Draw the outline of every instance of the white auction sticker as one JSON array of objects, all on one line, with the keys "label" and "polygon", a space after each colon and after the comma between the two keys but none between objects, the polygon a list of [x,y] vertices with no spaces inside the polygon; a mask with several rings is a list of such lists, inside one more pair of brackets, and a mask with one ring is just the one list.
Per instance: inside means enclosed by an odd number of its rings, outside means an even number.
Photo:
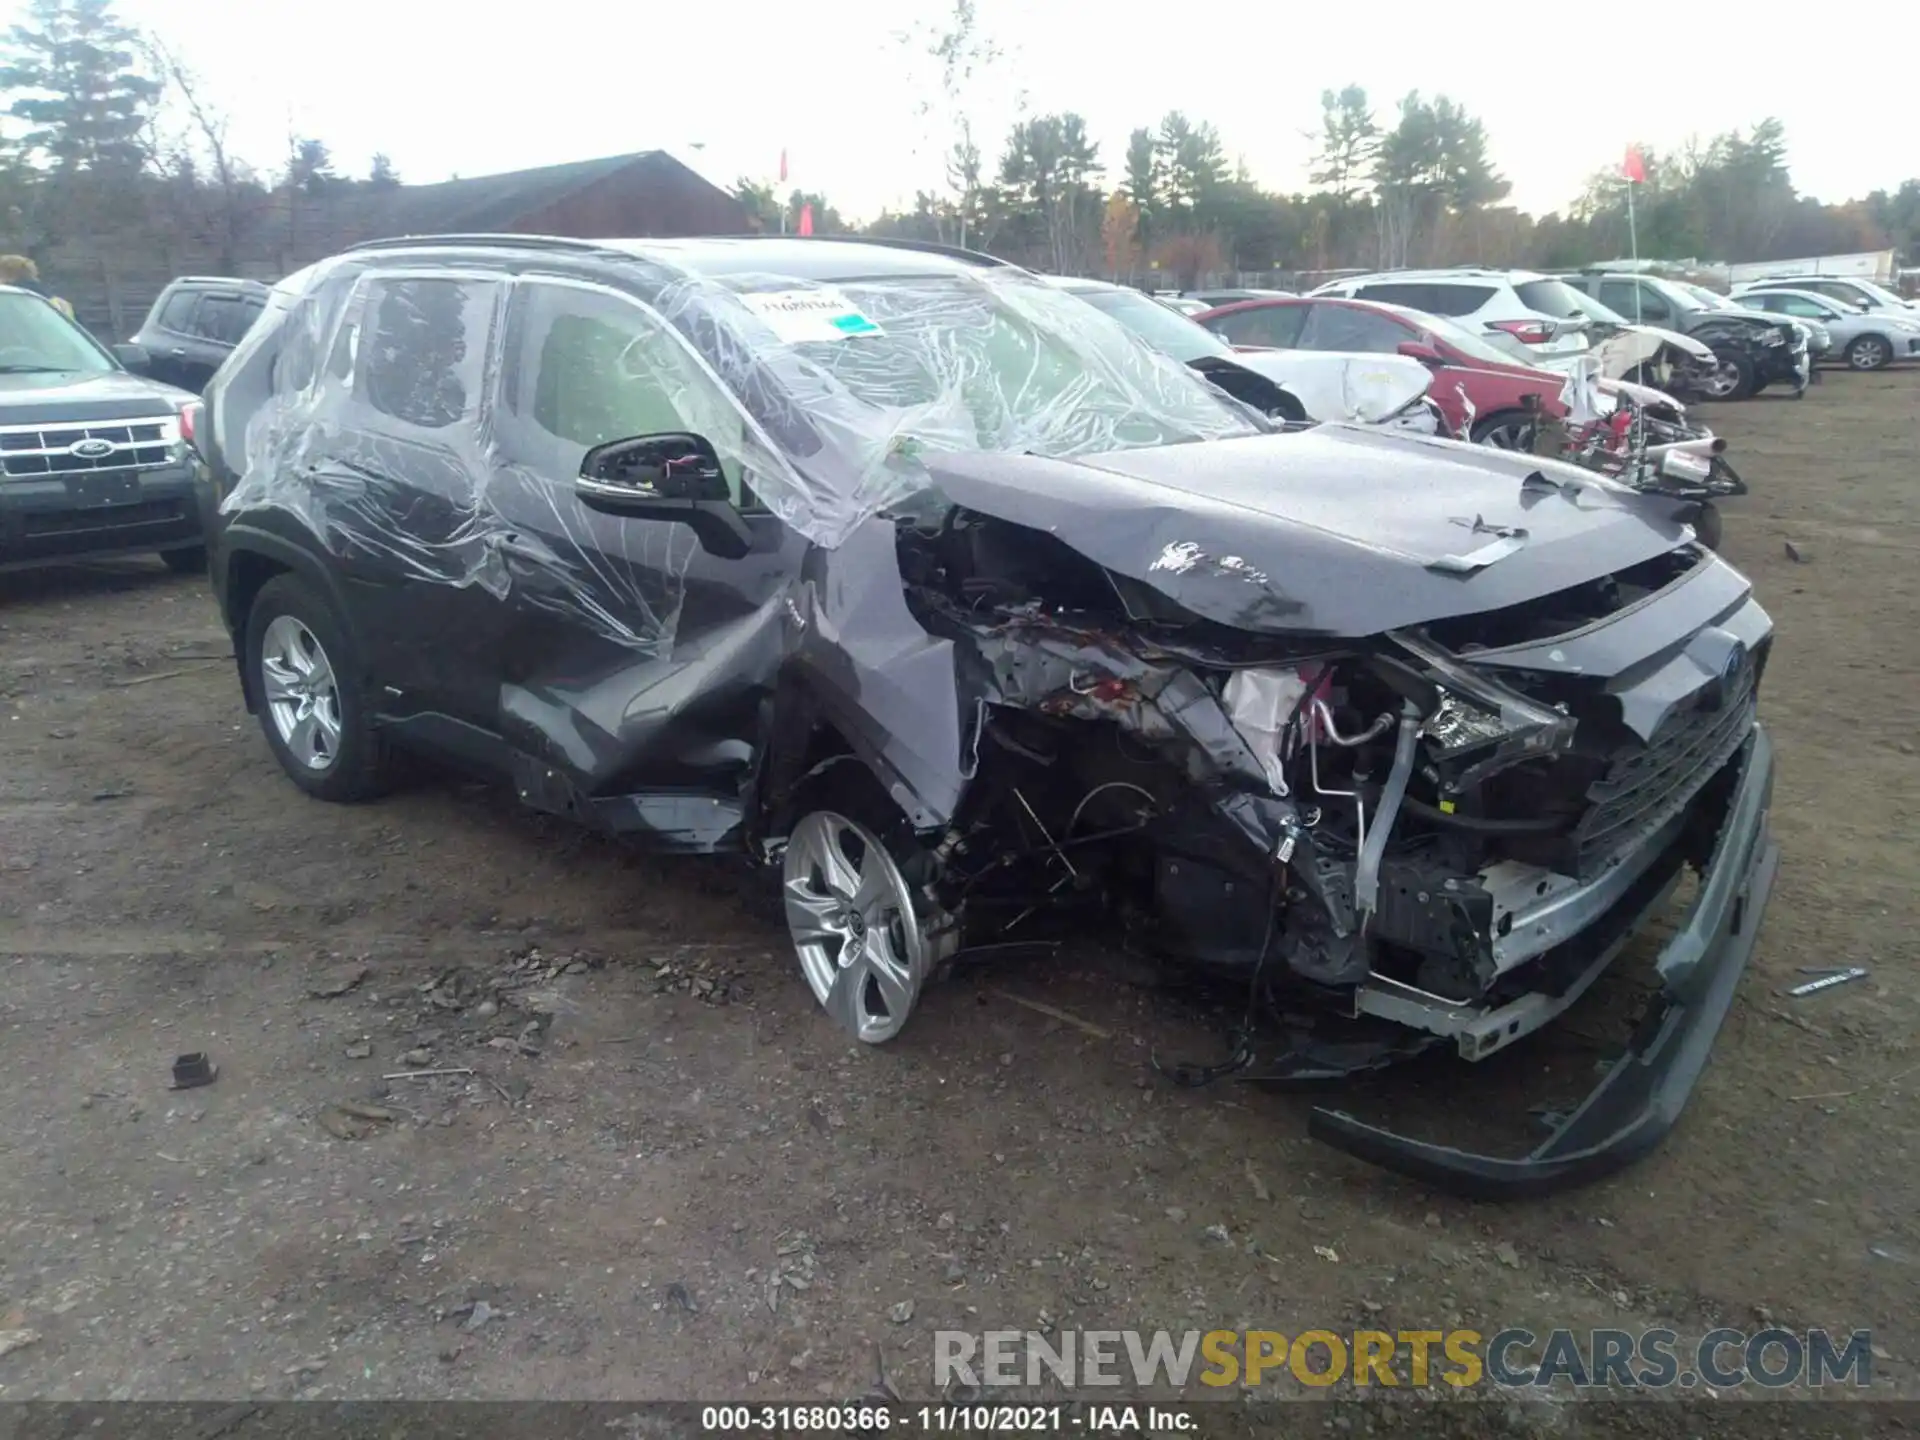
[{"label": "white auction sticker", "polygon": [[878,325],[859,311],[845,295],[833,288],[825,286],[802,290],[742,293],[741,301],[765,320],[783,342],[793,344],[838,340],[884,333]]}]

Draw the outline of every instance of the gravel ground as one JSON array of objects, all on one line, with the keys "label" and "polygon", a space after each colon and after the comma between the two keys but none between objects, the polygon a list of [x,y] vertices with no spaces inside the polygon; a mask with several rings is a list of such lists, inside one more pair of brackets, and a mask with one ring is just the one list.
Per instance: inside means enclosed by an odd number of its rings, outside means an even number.
[{"label": "gravel ground", "polygon": [[[371,808],[311,803],[281,778],[247,715],[205,585],[140,560],[0,577],[0,1042],[11,1093],[0,1120],[0,1329],[36,1337],[0,1357],[0,1399],[492,1398],[813,1400],[866,1392],[880,1363],[901,1392],[930,1395],[934,1329],[1622,1327],[1874,1327],[1876,1389],[1911,1394],[1920,1353],[1916,1017],[1915,702],[1920,654],[1920,502],[1913,487],[1920,375],[1832,376],[1800,402],[1764,399],[1712,411],[1756,493],[1728,506],[1726,553],[1754,578],[1779,627],[1763,708],[1781,753],[1774,821],[1785,859],[1758,953],[1687,1116],[1661,1151],[1620,1178],[1545,1202],[1499,1207],[1456,1202],[1372,1171],[1305,1139],[1310,1097],[1241,1084],[1169,1089],[1149,1057],[1217,1055],[1218,1020],[1202,999],[1151,993],[1099,955],[970,975],[929,994],[900,1042],[859,1052],[819,1015],[767,915],[763,882],[726,862],[643,858],[520,811],[487,789],[430,776]],[[1606,1034],[1605,998],[1473,1075],[1450,1061],[1365,1087],[1354,1103],[1437,1123],[1499,1107],[1526,1125],[1522,1094],[1579,1095]],[[1714,1434],[1722,1427],[1668,1406],[1591,1412],[1622,1433]],[[1869,964],[1872,978],[1805,1001],[1782,997],[1800,964]],[[199,1049],[221,1066],[210,1088],[169,1091],[172,1056]],[[1473,1408],[1475,1433],[1538,1425],[1507,1403]],[[1895,1413],[1820,1404],[1839,1434]]]}]

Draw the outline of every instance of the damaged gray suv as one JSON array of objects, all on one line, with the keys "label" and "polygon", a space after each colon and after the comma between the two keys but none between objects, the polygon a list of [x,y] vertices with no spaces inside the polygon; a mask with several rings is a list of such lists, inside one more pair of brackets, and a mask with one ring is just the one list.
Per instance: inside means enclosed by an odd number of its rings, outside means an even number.
[{"label": "damaged gray suv", "polygon": [[281,766],[309,794],[344,802],[377,794],[393,747],[423,750],[502,776],[528,806],[679,852],[743,851],[776,867],[799,968],[827,1013],[865,1043],[897,1036],[930,982],[967,955],[1105,926],[1112,937],[1234,984],[1266,1020],[1282,1073],[1351,1073],[1441,1045],[1478,1061],[1545,1025],[1583,993],[1685,879],[1695,887],[1654,958],[1660,982],[1630,1049],[1536,1150],[1510,1158],[1445,1148],[1319,1109],[1312,1132],[1357,1156],[1467,1193],[1535,1192],[1611,1170],[1658,1142],[1692,1090],[1751,951],[1777,860],[1767,824],[1774,760],[1755,708],[1773,627],[1744,577],[1699,544],[1669,504],[1551,461],[1357,427],[1280,425],[1150,349],[1097,309],[1019,269],[936,247],[793,238],[589,242],[482,236],[381,241],[289,278],[211,387],[201,435],[216,596],[235,643],[243,695]]}]

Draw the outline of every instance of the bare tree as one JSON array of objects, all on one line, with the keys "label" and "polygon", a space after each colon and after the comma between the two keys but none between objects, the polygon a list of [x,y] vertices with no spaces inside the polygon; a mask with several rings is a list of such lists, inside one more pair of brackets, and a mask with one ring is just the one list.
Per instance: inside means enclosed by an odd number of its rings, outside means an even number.
[{"label": "bare tree", "polygon": [[[205,99],[204,87],[198,76],[157,37],[148,32],[140,44],[166,87],[178,98],[205,153],[215,201],[211,229],[221,268],[229,273],[238,268],[237,245],[250,209],[244,177],[227,144],[228,122],[226,116]],[[197,195],[201,185],[200,171],[190,145],[182,144],[174,155],[170,170],[175,179],[185,179]]]},{"label": "bare tree", "polygon": [[951,215],[942,219],[943,232],[950,224],[962,246],[968,243],[970,230],[978,224],[981,208],[984,166],[975,138],[978,82],[987,69],[1005,57],[1000,44],[981,30],[974,0],[952,0],[949,12],[936,24],[918,23],[910,30],[897,34],[895,39],[932,63],[935,83],[925,87],[915,112],[937,136],[948,184],[958,198]]}]

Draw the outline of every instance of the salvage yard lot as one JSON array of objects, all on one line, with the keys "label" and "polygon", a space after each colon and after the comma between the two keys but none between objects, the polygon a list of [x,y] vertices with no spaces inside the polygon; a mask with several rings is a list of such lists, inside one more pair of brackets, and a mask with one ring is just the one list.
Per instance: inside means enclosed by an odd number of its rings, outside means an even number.
[{"label": "salvage yard lot", "polygon": [[[1542,1202],[1493,1208],[1437,1197],[1307,1141],[1308,1098],[1231,1083],[1177,1091],[1154,1072],[1152,1055],[1213,1059],[1222,1039],[1201,1004],[1151,994],[1103,955],[969,975],[928,994],[900,1042],[861,1053],[815,1007],[754,877],[728,862],[650,860],[526,814],[489,791],[433,775],[363,809],[306,801],[281,776],[240,698],[206,585],[136,561],[0,577],[0,1046],[9,1081],[0,1137],[0,1326],[40,1336],[0,1361],[0,1396],[110,1398],[433,1396],[710,1399],[851,1397],[874,1383],[876,1345],[901,1391],[926,1396],[936,1328],[1444,1328],[1872,1326],[1877,1381],[1920,1392],[1920,1155],[1915,1152],[1920,658],[1920,374],[1832,375],[1800,402],[1769,397],[1708,412],[1756,493],[1728,505],[1726,554],[1753,577],[1779,628],[1762,703],[1781,757],[1773,821],[1785,855],[1760,948],[1691,1110],[1662,1151],[1616,1180]],[[1474,1079],[1475,1105],[1578,1046],[1579,1011]],[[1420,1104],[1443,1124],[1457,1065],[1367,1087],[1368,1105]],[[1870,980],[1795,1001],[1796,966],[1870,965]],[[204,1048],[221,1069],[210,1089],[167,1090],[172,1057]],[[383,1080],[421,1065],[472,1073]]]}]

